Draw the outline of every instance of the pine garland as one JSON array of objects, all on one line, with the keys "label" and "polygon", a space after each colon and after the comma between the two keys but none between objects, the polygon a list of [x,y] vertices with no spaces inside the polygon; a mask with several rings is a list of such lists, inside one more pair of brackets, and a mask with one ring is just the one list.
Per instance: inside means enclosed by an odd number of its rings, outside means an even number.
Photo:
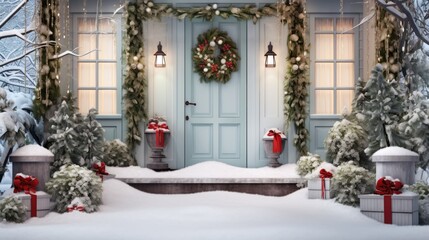
[{"label": "pine garland", "polygon": [[126,142],[132,151],[136,144],[140,144],[142,138],[139,127],[140,122],[147,118],[145,106],[145,93],[146,81],[144,67],[142,21],[165,16],[176,16],[178,20],[200,18],[206,21],[211,21],[217,16],[224,18],[234,17],[239,20],[252,20],[255,24],[262,16],[277,16],[283,24],[288,24],[289,28],[288,43],[289,57],[286,59],[288,63],[287,70],[288,74],[285,79],[284,84],[285,95],[284,100],[284,113],[286,130],[290,121],[294,122],[296,134],[294,143],[301,155],[306,155],[309,133],[305,126],[308,105],[307,101],[309,80],[308,73],[308,48],[304,42],[306,13],[304,9],[305,0],[297,1],[290,3],[281,2],[276,4],[268,4],[259,8],[253,5],[246,5],[242,7],[231,6],[227,7],[220,7],[216,4],[210,4],[204,7],[188,8],[174,8],[165,4],[156,4],[152,1],[144,0],[137,3],[128,3],[125,8],[126,25],[125,56],[127,60],[125,81],[123,87],[126,91],[124,96],[126,112],[125,116],[128,122],[128,133]]},{"label": "pine garland", "polygon": [[60,64],[59,59],[53,59],[53,56],[60,51],[60,47],[57,42],[58,38],[59,20],[58,16],[59,8],[59,0],[40,0],[39,5],[39,19],[40,23],[37,29],[38,37],[40,42],[45,43],[44,47],[40,48],[39,53],[39,78],[35,92],[33,111],[37,119],[43,116],[46,120],[48,118],[46,114],[51,107],[56,105],[60,97],[59,78],[59,74]]},{"label": "pine garland", "polygon": [[285,128],[287,129],[291,120],[294,124],[295,130],[294,144],[301,155],[306,155],[308,151],[308,147],[307,144],[309,136],[309,132],[305,125],[305,119],[307,118],[309,86],[308,69],[308,48],[305,42],[305,35],[306,17],[303,3],[296,1],[288,5],[284,3],[279,3],[280,15],[281,21],[289,26],[288,40],[287,44],[288,48],[287,69],[287,75],[284,82],[284,106]]}]

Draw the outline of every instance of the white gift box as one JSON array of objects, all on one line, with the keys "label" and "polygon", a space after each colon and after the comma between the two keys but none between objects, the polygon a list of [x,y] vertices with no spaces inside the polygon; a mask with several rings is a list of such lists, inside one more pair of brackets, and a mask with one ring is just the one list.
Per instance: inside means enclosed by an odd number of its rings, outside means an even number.
[{"label": "white gift box", "polygon": [[[37,197],[37,217],[43,217],[47,215],[51,210],[52,209],[52,205],[50,201],[51,196],[45,192],[41,191],[37,191],[36,193]],[[28,194],[23,193],[25,192],[21,192],[19,193],[15,193],[15,197],[16,195],[23,203],[27,208],[26,217],[27,219],[31,217],[31,196]]]},{"label": "white gift box", "polygon": [[[316,178],[312,179],[308,179],[308,198],[311,199],[322,199],[322,179],[320,178]],[[333,192],[331,189],[332,179],[328,178],[324,178],[325,184],[325,191],[324,196],[325,194],[325,199],[332,199],[334,196]]]},{"label": "white gift box", "polygon": [[[419,211],[418,194],[411,192],[405,192],[401,194],[395,194],[391,196],[392,204],[392,224],[399,225],[418,225],[419,220],[418,209]],[[367,194],[363,195],[359,195],[360,201],[360,206],[361,212],[365,215],[378,221],[384,223],[384,196],[376,194]]]}]

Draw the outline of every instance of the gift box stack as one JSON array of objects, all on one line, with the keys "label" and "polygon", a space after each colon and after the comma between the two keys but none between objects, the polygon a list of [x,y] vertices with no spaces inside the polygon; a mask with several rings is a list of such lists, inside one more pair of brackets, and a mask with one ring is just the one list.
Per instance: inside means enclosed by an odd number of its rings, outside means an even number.
[{"label": "gift box stack", "polygon": [[335,196],[331,188],[332,182],[332,178],[333,176],[331,172],[324,170],[326,169],[321,169],[320,171],[319,178],[309,179],[308,182],[308,198],[311,199],[331,199]]},{"label": "gift box stack", "polygon": [[414,175],[415,169],[414,170],[415,163],[418,159],[418,154],[398,147],[388,147],[375,152],[372,158],[376,165],[376,174],[377,178],[376,187],[374,194],[370,194],[360,195],[360,209],[363,214],[385,224],[406,225],[419,225],[419,211],[418,195],[412,192],[403,190],[404,183],[411,185],[415,183]]},{"label": "gift box stack", "polygon": [[26,215],[27,219],[31,217],[43,217],[48,214],[51,210],[53,206],[50,201],[51,196],[43,191],[36,191],[36,187],[39,183],[38,179],[32,176],[26,175],[21,173],[17,173],[14,179],[14,195],[18,197],[23,203],[27,210]]},{"label": "gift box stack", "polygon": [[30,218],[31,217],[43,217],[47,215],[51,210],[52,209],[52,205],[50,201],[51,196],[45,192],[41,191],[36,191],[35,194],[37,199],[34,211],[31,201],[31,195],[23,193],[23,192],[14,194],[23,202],[23,204],[26,206],[27,210],[26,215],[26,219]]},{"label": "gift box stack", "polygon": [[363,214],[380,222],[388,224],[403,225],[418,225],[419,220],[418,209],[419,211],[418,199],[418,195],[415,193],[407,191],[401,193],[402,183],[397,179],[393,180],[389,177],[383,177],[378,179],[376,189],[374,194],[370,194],[360,195],[360,209]]}]

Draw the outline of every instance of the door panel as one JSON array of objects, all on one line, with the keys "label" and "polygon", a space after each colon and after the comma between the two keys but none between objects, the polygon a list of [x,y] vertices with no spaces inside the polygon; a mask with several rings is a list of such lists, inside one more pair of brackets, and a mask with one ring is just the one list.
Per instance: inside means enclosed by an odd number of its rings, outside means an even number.
[{"label": "door panel", "polygon": [[[191,165],[201,162],[214,160],[223,162],[235,166],[246,167],[246,82],[247,78],[246,73],[246,38],[247,30],[245,22],[239,22],[233,18],[226,20],[218,20],[211,22],[191,21],[187,21],[185,25],[185,69],[185,100],[197,104],[195,105],[184,105],[185,111],[185,115],[190,118],[185,123],[185,166]],[[216,82],[205,83],[200,81],[200,76],[193,71],[192,52],[192,48],[196,45],[198,35],[213,27],[217,27],[226,32],[237,44],[241,59],[239,69],[237,72],[232,73],[231,79],[228,83],[224,84]]]}]

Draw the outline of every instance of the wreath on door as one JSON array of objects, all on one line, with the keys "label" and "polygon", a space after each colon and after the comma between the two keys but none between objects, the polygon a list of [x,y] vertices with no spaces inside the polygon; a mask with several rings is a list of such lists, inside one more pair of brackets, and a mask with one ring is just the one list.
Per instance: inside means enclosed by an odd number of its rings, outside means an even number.
[{"label": "wreath on door", "polygon": [[228,82],[231,78],[232,72],[238,71],[238,65],[240,57],[237,51],[236,43],[229,37],[227,33],[216,28],[212,28],[207,31],[199,35],[196,46],[192,49],[194,67],[194,71],[198,73],[202,82],[216,81],[222,83]]}]

